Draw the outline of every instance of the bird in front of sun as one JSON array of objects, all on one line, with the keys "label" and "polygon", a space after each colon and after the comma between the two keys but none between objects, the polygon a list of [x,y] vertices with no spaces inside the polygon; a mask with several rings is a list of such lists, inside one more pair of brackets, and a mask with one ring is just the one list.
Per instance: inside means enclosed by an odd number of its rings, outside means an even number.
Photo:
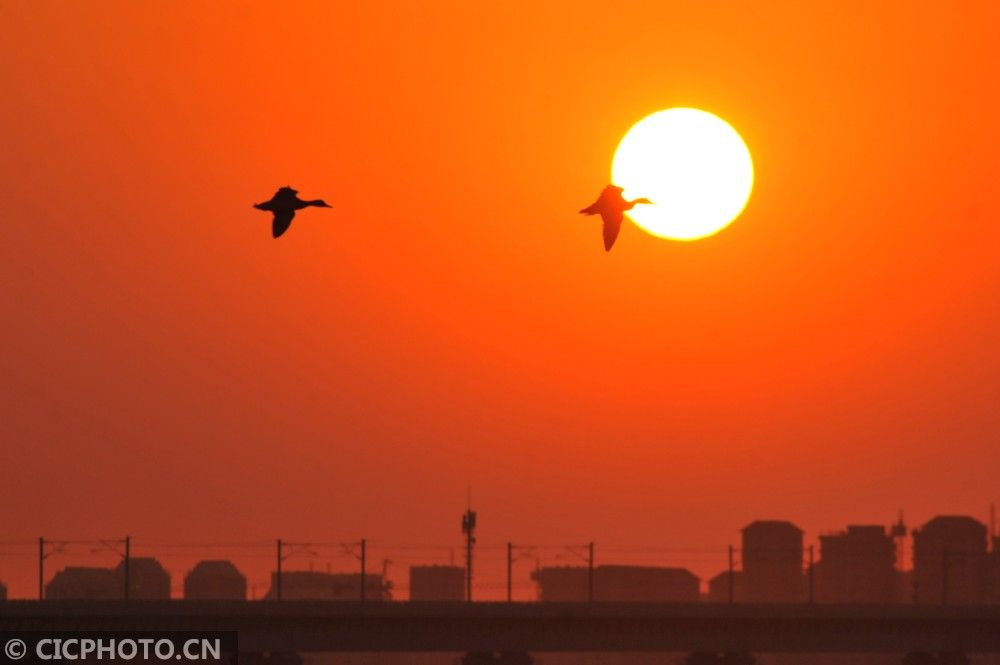
[{"label": "bird in front of sun", "polygon": [[613,185],[607,185],[593,204],[579,211],[581,214],[590,215],[600,214],[603,221],[603,232],[604,244],[606,251],[610,251],[619,234],[625,211],[631,210],[636,204],[653,204],[648,198],[639,198],[629,201],[622,196],[623,188]]},{"label": "bird in front of sun", "polygon": [[297,197],[299,191],[287,186],[279,189],[270,200],[263,203],[255,203],[254,207],[260,210],[273,212],[272,231],[273,238],[278,238],[288,229],[297,211],[307,207],[332,207],[322,199],[312,200],[302,200]]}]

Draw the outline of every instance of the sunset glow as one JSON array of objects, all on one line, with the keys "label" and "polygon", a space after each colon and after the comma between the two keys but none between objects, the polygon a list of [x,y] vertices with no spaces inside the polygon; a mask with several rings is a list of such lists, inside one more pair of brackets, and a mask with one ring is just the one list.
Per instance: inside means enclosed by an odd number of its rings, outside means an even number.
[{"label": "sunset glow", "polygon": [[[989,522],[990,504],[1000,503],[1000,60],[997,43],[1000,2],[572,2],[265,2],[1,1],[0,81],[9,98],[0,108],[0,183],[7,216],[0,251],[0,424],[4,499],[0,576],[10,599],[33,598],[63,568],[117,566],[121,557],[100,541],[130,536],[135,557],[156,557],[171,574],[174,598],[198,561],[232,560],[260,599],[277,569],[276,540],[326,545],[288,548],[283,571],[359,573],[359,542],[367,540],[367,572],[387,575],[397,599],[408,600],[409,566],[463,565],[467,543],[458,518],[470,508],[478,513],[474,599],[506,601],[508,543],[514,543],[513,601],[537,601],[536,567],[586,566],[587,543],[597,542],[596,564],[686,567],[708,587],[754,520],[789,520],[822,562],[820,535],[852,525],[894,525],[902,510],[911,531],[944,513]],[[580,214],[603,197],[619,207]],[[38,538],[54,543],[41,567]]]}]

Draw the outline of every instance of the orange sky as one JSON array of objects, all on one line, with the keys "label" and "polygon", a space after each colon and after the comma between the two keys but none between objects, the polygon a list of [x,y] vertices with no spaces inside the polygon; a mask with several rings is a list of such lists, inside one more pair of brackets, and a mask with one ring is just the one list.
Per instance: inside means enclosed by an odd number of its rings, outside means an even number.
[{"label": "orange sky", "polygon": [[[561,3],[332,3],[0,2],[0,83],[7,99],[0,107],[0,189],[7,213],[0,253],[0,390],[4,492],[0,540],[131,535],[142,540],[341,539],[460,545],[459,516],[471,483],[483,543],[597,541],[599,547],[687,547],[720,553],[712,562],[671,558],[705,576],[718,570],[739,527],[757,517],[791,518],[814,535],[853,522],[888,522],[902,506],[915,523],[946,511],[984,516],[998,493],[999,262],[1000,72],[992,3],[692,2],[607,3],[578,1]],[[601,248],[599,221],[576,214],[607,182],[613,148],[630,125],[653,111],[678,105],[712,110],[740,130],[756,161],[756,189],[743,216],[720,235],[692,244],[661,241],[628,224],[610,255]],[[287,183],[336,207],[304,213],[280,242],[269,239],[269,218],[249,206]],[[18,595],[32,593],[33,561],[0,548],[0,574]]]}]

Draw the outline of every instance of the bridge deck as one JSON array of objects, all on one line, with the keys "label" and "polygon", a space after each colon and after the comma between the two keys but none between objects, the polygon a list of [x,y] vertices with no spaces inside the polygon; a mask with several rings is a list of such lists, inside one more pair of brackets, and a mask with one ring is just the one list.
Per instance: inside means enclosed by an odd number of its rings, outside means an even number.
[{"label": "bridge deck", "polygon": [[241,651],[391,651],[402,652],[504,650],[544,652],[573,651],[661,651],[860,652],[963,651],[967,653],[1000,652],[1000,606],[677,604],[641,603],[416,603],[293,601],[105,601],[9,601],[0,603],[0,631],[178,630],[238,630]]}]

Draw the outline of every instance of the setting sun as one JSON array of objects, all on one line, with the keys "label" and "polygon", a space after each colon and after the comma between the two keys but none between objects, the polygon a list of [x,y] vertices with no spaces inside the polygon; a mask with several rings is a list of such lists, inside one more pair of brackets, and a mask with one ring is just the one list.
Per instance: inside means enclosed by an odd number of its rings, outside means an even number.
[{"label": "setting sun", "polygon": [[727,123],[713,114],[693,108],[674,108],[652,114],[635,124],[622,139],[615,153],[612,168],[612,180],[625,189],[625,197],[647,197],[653,200],[653,205],[638,206],[626,213],[639,227],[654,235],[675,240],[693,240],[713,234],[730,224],[744,210],[753,186],[753,165],[748,148],[738,133]]}]

